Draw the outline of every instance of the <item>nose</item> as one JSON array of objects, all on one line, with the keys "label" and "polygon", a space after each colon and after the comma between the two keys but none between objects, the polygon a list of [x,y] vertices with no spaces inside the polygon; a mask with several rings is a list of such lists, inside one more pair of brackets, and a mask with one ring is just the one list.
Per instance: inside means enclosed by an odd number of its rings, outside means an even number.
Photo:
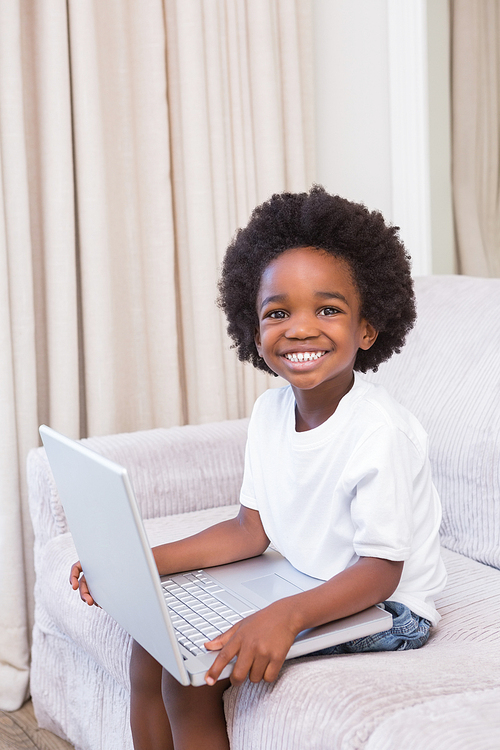
[{"label": "nose", "polygon": [[319,333],[317,321],[315,316],[304,312],[305,313],[297,313],[290,316],[287,330],[285,334],[286,338],[303,340],[317,337]]}]

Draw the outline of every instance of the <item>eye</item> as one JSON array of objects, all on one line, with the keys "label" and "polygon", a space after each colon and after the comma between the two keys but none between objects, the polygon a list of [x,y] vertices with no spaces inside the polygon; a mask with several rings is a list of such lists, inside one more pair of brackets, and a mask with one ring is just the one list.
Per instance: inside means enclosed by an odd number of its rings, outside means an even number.
[{"label": "eye", "polygon": [[332,307],[325,307],[320,310],[319,315],[326,316],[330,316],[335,315],[341,312],[338,308]]},{"label": "eye", "polygon": [[282,310],[274,310],[267,314],[265,317],[273,319],[282,319],[286,318],[287,314]]}]

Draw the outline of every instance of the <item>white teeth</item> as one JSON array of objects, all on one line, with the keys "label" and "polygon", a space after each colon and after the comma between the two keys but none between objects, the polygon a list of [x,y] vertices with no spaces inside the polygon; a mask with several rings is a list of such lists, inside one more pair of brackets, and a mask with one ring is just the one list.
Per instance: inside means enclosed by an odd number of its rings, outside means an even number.
[{"label": "white teeth", "polygon": [[284,355],[289,361],[294,362],[304,362],[316,360],[323,356],[326,353],[323,351],[321,352],[305,352],[289,353]]}]

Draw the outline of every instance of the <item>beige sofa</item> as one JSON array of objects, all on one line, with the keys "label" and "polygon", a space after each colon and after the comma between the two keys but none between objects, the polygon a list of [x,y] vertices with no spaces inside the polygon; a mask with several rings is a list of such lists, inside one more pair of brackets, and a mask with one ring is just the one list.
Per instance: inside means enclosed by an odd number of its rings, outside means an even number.
[{"label": "beige sofa", "polygon": [[[430,435],[433,472],[443,503],[442,543],[450,580],[437,605],[443,617],[426,647],[417,651],[300,659],[287,663],[275,684],[244,685],[226,692],[226,711],[232,750],[356,749],[379,750],[499,750],[500,741],[500,279],[485,280],[453,276],[420,278],[416,283],[419,319],[405,349],[370,378],[385,384],[397,398],[418,416]],[[67,584],[69,566],[76,554],[42,448],[31,452],[28,463],[31,511],[36,538],[36,604],[31,689],[38,722],[83,750],[128,750],[132,747],[128,721],[130,637],[102,610],[86,607]],[[192,426],[92,439],[87,444],[128,467],[152,544],[180,537],[236,513],[246,429],[245,420],[202,426]]]}]

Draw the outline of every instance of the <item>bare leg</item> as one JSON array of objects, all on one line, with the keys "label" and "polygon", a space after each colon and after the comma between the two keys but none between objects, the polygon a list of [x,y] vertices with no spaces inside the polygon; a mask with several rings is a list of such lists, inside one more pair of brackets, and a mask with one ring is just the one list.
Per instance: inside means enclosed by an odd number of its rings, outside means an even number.
[{"label": "bare leg", "polygon": [[229,750],[229,744],[226,727],[222,698],[223,693],[230,683],[228,679],[217,682],[214,686],[188,687],[182,686],[170,675],[164,669],[162,687],[163,697],[171,725],[176,750]]},{"label": "bare leg", "polygon": [[130,714],[130,722],[135,750],[174,750],[174,746],[168,718],[162,698],[162,666],[146,651],[134,641],[130,666],[131,691]]}]

